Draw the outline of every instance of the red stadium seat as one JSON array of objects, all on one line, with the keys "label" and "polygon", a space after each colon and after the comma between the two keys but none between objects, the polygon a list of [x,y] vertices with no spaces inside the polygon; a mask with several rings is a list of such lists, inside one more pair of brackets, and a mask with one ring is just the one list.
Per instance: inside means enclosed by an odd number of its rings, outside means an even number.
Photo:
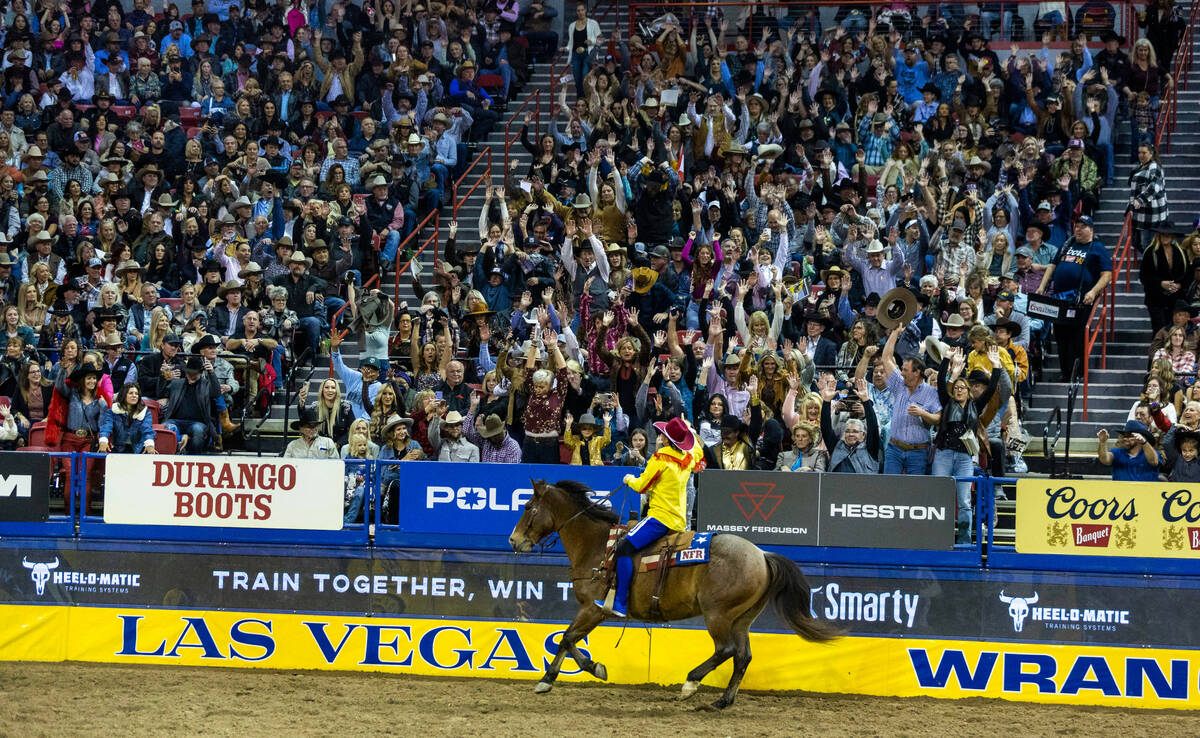
[{"label": "red stadium seat", "polygon": [[148,398],[142,398],[142,401],[151,412],[152,424],[158,425],[160,421],[161,411],[161,404],[156,400]]},{"label": "red stadium seat", "polygon": [[110,108],[117,116],[124,119],[131,118],[138,112],[135,106],[117,106],[115,105]]},{"label": "red stadium seat", "polygon": [[314,114],[314,117],[319,123],[323,124],[327,120],[336,114],[332,111],[319,111]]},{"label": "red stadium seat", "polygon": [[177,449],[178,440],[174,432],[165,426],[157,425],[154,426],[155,434],[155,449],[160,454],[175,454]]},{"label": "red stadium seat", "polygon": [[43,446],[47,422],[41,421],[32,425],[29,434],[28,442],[30,446]]},{"label": "red stadium seat", "polygon": [[46,453],[53,452],[57,450],[46,446],[36,445],[38,446],[30,445],[19,447],[16,451],[25,452],[31,452]]},{"label": "red stadium seat", "polygon": [[366,119],[371,114],[367,111],[354,111],[350,114],[359,121]]},{"label": "red stadium seat", "polygon": [[180,120],[181,124],[185,126],[190,126],[199,121],[201,109],[199,106],[193,106],[189,107],[183,107],[179,108]]},{"label": "red stadium seat", "polygon": [[182,298],[160,298],[158,303],[170,307],[172,311],[177,311],[180,307],[182,303]]},{"label": "red stadium seat", "polygon": [[198,137],[201,133],[202,129],[198,127],[188,127],[186,133],[188,139],[193,139]]}]

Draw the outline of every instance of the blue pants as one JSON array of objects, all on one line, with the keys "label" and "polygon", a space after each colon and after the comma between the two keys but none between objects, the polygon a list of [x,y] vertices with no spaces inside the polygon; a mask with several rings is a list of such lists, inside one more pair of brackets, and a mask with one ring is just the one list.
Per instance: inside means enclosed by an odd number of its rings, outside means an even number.
[{"label": "blue pants", "polygon": [[391,264],[395,261],[396,251],[402,239],[402,235],[399,231],[389,230],[381,248],[380,258],[386,264]]},{"label": "blue pants", "polygon": [[[974,467],[974,458],[963,452],[942,449],[938,449],[934,455],[931,474],[937,476],[963,477],[972,475]],[[957,543],[970,543],[970,534],[973,517],[973,508],[971,496],[971,481],[957,481],[956,485],[957,491],[957,514],[958,528]]]},{"label": "blue pants", "polygon": [[315,316],[300,318],[299,327],[303,332],[307,340],[308,346],[314,358],[319,351],[321,338],[322,320]]},{"label": "blue pants", "polygon": [[650,545],[669,532],[669,528],[653,517],[645,517],[629,533],[619,548],[627,552],[617,556],[616,562],[617,578],[614,608],[622,612],[626,612],[630,585],[633,573],[632,555]]},{"label": "blue pants", "polygon": [[891,443],[887,443],[885,451],[884,474],[926,475],[928,466],[928,448],[906,451]]},{"label": "blue pants", "polygon": [[164,425],[175,433],[179,442],[184,434],[189,436],[188,448],[184,450],[190,454],[203,454],[207,445],[207,427],[203,422],[181,419],[165,420]]},{"label": "blue pants", "polygon": [[571,59],[571,67],[574,79],[577,98],[584,98],[584,93],[583,82],[591,67],[590,58],[587,54],[573,53]]},{"label": "blue pants", "polygon": [[430,169],[437,179],[438,185],[437,189],[438,195],[438,205],[444,205],[445,195],[447,187],[447,181],[449,178],[449,172],[446,166],[442,164],[433,164]]}]

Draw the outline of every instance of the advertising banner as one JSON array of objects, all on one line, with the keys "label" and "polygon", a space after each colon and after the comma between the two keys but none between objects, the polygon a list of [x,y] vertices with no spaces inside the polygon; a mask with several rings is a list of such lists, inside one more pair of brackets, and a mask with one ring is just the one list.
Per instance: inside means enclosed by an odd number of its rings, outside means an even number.
[{"label": "advertising banner", "polygon": [[[523,507],[532,495],[532,480],[544,480],[551,483],[564,479],[579,481],[592,489],[597,500],[619,486],[624,475],[633,471],[627,467],[442,463],[438,462],[400,462],[399,530],[405,533],[438,536],[453,536],[461,547],[509,550],[507,540],[520,517]],[[609,501],[614,510],[635,513],[640,509],[640,495],[627,488],[621,488]]]},{"label": "advertising banner", "polygon": [[49,470],[51,457],[47,454],[28,452],[0,452],[0,522],[46,522],[49,514]]},{"label": "advertising banner", "polygon": [[[426,675],[537,679],[554,656],[564,625],[492,620],[462,620],[162,609],[10,606],[0,606],[0,659],[70,660],[137,664],[377,671]],[[1047,703],[1183,709],[1200,707],[1200,652],[1192,650],[1140,649],[1072,645],[1062,646],[981,641],[846,637],[829,644],[808,644],[793,634],[750,633],[753,658],[742,684],[745,689],[796,690],[888,696],[987,697]],[[580,645],[589,658],[605,665],[610,683],[678,685],[689,670],[713,654],[712,638],[700,628],[629,628],[613,625],[597,627]],[[560,681],[595,681],[567,659]],[[730,675],[728,665],[707,676],[703,684],[722,688]]]},{"label": "advertising banner", "polygon": [[955,487],[952,478],[895,476],[848,477],[841,474],[792,474],[765,472],[705,470],[699,474],[697,502],[698,528],[705,532],[733,532],[757,544],[777,545],[952,550],[955,531]]},{"label": "advertising banner", "polygon": [[1200,486],[1152,482],[1122,482],[1077,480],[1021,479],[1017,483],[1016,550],[1021,553],[1178,558],[1200,558]]},{"label": "advertising banner", "polygon": [[841,474],[821,474],[820,489],[821,514],[819,530],[820,546],[940,550],[951,550],[954,545],[956,506],[955,482],[951,477],[891,475],[873,475],[851,481]]},{"label": "advertising banner", "polygon": [[344,466],[340,461],[305,459],[275,459],[208,456],[200,457],[111,454],[106,459],[104,521],[111,524],[339,530],[343,527]]},{"label": "advertising banner", "polygon": [[786,545],[818,545],[819,481],[821,474],[782,474],[777,472],[706,470],[699,475],[699,489],[703,491],[697,495],[698,528],[702,531],[736,533],[756,543]]}]

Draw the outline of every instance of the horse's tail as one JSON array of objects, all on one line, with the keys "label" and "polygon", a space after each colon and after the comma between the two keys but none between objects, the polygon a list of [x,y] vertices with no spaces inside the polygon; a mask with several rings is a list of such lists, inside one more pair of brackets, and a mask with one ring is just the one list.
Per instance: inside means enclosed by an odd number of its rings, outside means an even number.
[{"label": "horse's tail", "polygon": [[799,635],[808,641],[821,642],[831,641],[844,634],[841,630],[813,617],[811,613],[811,592],[808,582],[799,568],[794,562],[778,554],[772,553],[764,553],[769,571],[770,579],[767,596],[771,598],[780,617]]}]

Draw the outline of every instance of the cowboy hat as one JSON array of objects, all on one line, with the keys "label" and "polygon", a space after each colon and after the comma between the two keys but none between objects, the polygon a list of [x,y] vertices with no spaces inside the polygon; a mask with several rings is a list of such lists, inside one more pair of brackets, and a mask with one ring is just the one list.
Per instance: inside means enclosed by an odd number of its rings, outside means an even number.
[{"label": "cowboy hat", "polygon": [[293,251],[288,260],[288,264],[295,263],[303,263],[307,266],[311,266],[312,260],[299,251]]},{"label": "cowboy hat", "polygon": [[592,202],[589,195],[586,193],[579,193],[574,199],[572,205],[575,209],[584,210],[590,209],[592,206]]},{"label": "cowboy hat", "polygon": [[489,414],[485,420],[483,428],[478,430],[479,435],[483,438],[491,438],[505,433],[505,425],[503,420],[496,414]]},{"label": "cowboy hat", "polygon": [[840,278],[845,276],[847,272],[839,266],[836,265],[821,271],[821,279],[822,283],[828,283],[829,276],[837,276]]},{"label": "cowboy hat", "polygon": [[784,152],[783,147],[777,144],[765,144],[757,148],[757,156],[761,159],[773,159],[781,156]]},{"label": "cowboy hat", "polygon": [[262,267],[257,262],[251,261],[247,265],[243,270],[239,271],[238,278],[243,280],[252,275],[261,275],[263,271]]},{"label": "cowboy hat", "polygon": [[139,272],[143,271],[143,267],[136,261],[132,260],[128,260],[121,262],[115,271],[115,274],[119,276],[131,271],[135,271]]},{"label": "cowboy hat", "polygon": [[891,330],[897,327],[906,326],[921,310],[920,305],[914,293],[906,287],[901,286],[892,289],[880,298],[877,315],[878,322],[886,329]]},{"label": "cowboy hat", "polygon": [[459,425],[463,423],[463,416],[457,411],[449,411],[442,421],[442,425]]},{"label": "cowboy hat", "polygon": [[95,375],[100,376],[104,373],[99,369],[87,364],[83,364],[78,367],[70,374],[69,378],[72,383],[77,385],[81,384],[88,375]]},{"label": "cowboy hat", "polygon": [[1008,330],[1010,338],[1016,338],[1021,334],[1022,330],[1021,324],[1016,321],[1009,320],[1007,321],[997,321],[992,327],[993,332],[1001,328],[1004,328]]},{"label": "cowboy hat", "polygon": [[873,239],[868,245],[865,253],[869,255],[877,253],[883,253],[887,250],[882,243],[877,239]]},{"label": "cowboy hat", "polygon": [[930,357],[932,365],[940,365],[948,354],[950,347],[949,345],[932,336],[928,336],[922,344],[922,352],[926,354]]},{"label": "cowboy hat", "polygon": [[598,428],[600,425],[593,414],[589,412],[585,412],[574,424],[577,428],[586,426],[594,428]]},{"label": "cowboy hat", "polygon": [[247,196],[243,195],[238,198],[234,202],[230,208],[235,209],[242,207],[254,207]]},{"label": "cowboy hat", "polygon": [[944,320],[939,321],[942,328],[966,328],[967,326],[965,321],[961,315],[957,312],[953,312]]},{"label": "cowboy hat", "polygon": [[241,284],[230,279],[221,285],[218,290],[218,297],[223,298],[230,292],[242,292],[243,288]]},{"label": "cowboy hat", "polygon": [[1176,423],[1173,439],[1174,444],[1177,450],[1180,448],[1184,440],[1192,440],[1200,442],[1200,430],[1192,430]]},{"label": "cowboy hat", "polygon": [[167,208],[174,208],[178,203],[172,198],[170,194],[165,192],[160,195],[156,201],[157,206]]},{"label": "cowboy hat", "polygon": [[211,334],[205,334],[192,345],[192,350],[195,351],[206,348],[219,348],[221,344],[215,335]]},{"label": "cowboy hat", "polygon": [[413,425],[413,420],[408,417],[404,417],[397,414],[393,414],[388,417],[381,434],[386,437],[390,434],[391,430],[397,426],[402,425],[410,429]]},{"label": "cowboy hat", "polygon": [[72,314],[71,308],[67,306],[64,300],[59,299],[55,301],[50,311],[51,315],[58,316],[68,316]]},{"label": "cowboy hat", "polygon": [[162,170],[158,168],[155,164],[148,164],[138,171],[134,179],[140,180],[147,174],[153,174],[161,178],[162,176]]},{"label": "cowboy hat", "polygon": [[686,452],[691,451],[695,444],[695,436],[680,417],[674,417],[666,422],[654,422],[654,428],[666,437],[671,444],[680,450]]},{"label": "cowboy hat", "polygon": [[977,156],[972,156],[970,160],[966,163],[968,168],[975,167],[982,167],[986,172],[991,170],[992,167],[990,163]]},{"label": "cowboy hat", "polygon": [[1135,435],[1140,437],[1144,443],[1153,446],[1153,438],[1147,426],[1141,422],[1136,420],[1127,420],[1125,426],[1117,433],[1121,436],[1126,436]]},{"label": "cowboy hat", "polygon": [[657,281],[659,274],[654,269],[647,267],[638,267],[633,270],[633,288],[635,293],[642,294],[648,293]]},{"label": "cowboy hat", "polygon": [[309,426],[318,426],[321,422],[315,407],[302,407],[299,412],[299,417],[291,423],[291,430],[299,430],[304,427]]}]

